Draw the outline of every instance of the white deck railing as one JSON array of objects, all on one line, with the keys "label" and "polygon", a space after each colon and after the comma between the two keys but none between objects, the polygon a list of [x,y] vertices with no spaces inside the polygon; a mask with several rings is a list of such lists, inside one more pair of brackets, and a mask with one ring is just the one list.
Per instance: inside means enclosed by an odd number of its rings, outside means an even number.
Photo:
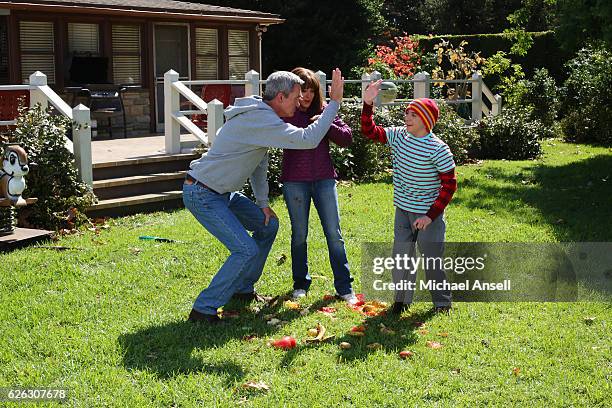
[{"label": "white deck railing", "polygon": [[[179,74],[173,69],[164,74],[164,108],[165,150],[169,155],[181,152],[180,132],[181,126],[205,145],[209,146],[213,143],[216,133],[223,124],[223,103],[215,99],[207,103],[191,90],[190,86],[200,86],[212,84],[241,85],[245,86],[245,95],[260,94],[260,81],[258,72],[252,71],[245,74],[245,80],[207,80],[179,81]],[[192,122],[190,115],[207,114],[207,128],[205,132]],[[181,110],[180,95],[197,108],[196,110]]]},{"label": "white deck railing", "polygon": [[[212,84],[244,85],[246,96],[260,93],[260,87],[267,82],[260,79],[260,75],[255,71],[246,72],[244,80],[213,80],[179,81],[179,74],[171,69],[164,75],[165,121],[165,142],[166,152],[170,154],[181,152],[180,129],[183,127],[205,145],[211,145],[217,132],[223,124],[223,104],[217,100],[206,103],[190,89],[190,86],[200,86]],[[463,99],[444,99],[446,103],[454,104],[467,103],[471,104],[471,121],[482,119],[482,114],[489,115],[498,115],[501,111],[501,96],[492,94],[484,82],[480,73],[474,73],[470,79],[445,80],[431,79],[429,74],[422,71],[409,80],[384,80],[397,84],[412,83],[414,90],[413,99],[396,99],[392,102],[382,103],[380,93],[374,104],[378,106],[404,104],[416,98],[430,97],[432,84],[442,83],[447,84],[469,84],[471,88],[471,98]],[[381,78],[381,74],[375,71],[370,74],[364,74],[361,79],[353,80],[345,80],[346,84],[361,84],[362,90],[362,95],[369,83]],[[193,123],[189,117],[195,114],[207,114],[207,131],[205,132]],[[331,83],[327,78],[325,73],[318,70],[317,74],[323,91],[327,95],[327,85]],[[196,110],[181,110],[180,95],[197,108]],[[485,98],[489,101],[491,108],[484,103]],[[345,100],[354,100],[349,97]]]},{"label": "white deck railing", "polygon": [[[437,79],[431,79],[430,74],[426,72],[419,72],[411,80],[397,80],[389,79],[383,81],[397,84],[408,83],[413,83],[413,99],[397,99],[392,102],[386,103],[382,103],[380,93],[375,102],[377,106],[404,104],[418,98],[429,98],[431,94],[431,88],[432,84],[471,84],[471,98],[463,99],[459,98],[453,99],[435,99],[439,102],[442,101],[448,104],[456,104],[467,103],[471,104],[471,121],[482,119],[482,114],[489,115],[498,115],[501,111],[501,104],[502,100],[500,95],[493,95],[492,93],[483,81],[482,75],[478,72],[473,74],[470,79],[443,80]],[[375,70],[370,74],[363,74],[361,80],[345,81],[351,83],[353,82],[362,84],[362,96],[369,82],[381,79],[381,74]],[[490,110],[484,102],[483,95],[488,100],[492,107]],[[320,81],[325,80],[323,73],[319,72],[320,77]],[[332,81],[325,81],[326,84]]]},{"label": "white deck railing", "polygon": [[[92,156],[91,151],[91,121],[89,108],[81,104],[72,108],[59,97],[47,84],[47,76],[38,70],[36,72],[29,76],[29,84],[25,85],[4,85],[0,86],[0,91],[7,91],[28,90],[30,94],[30,108],[40,104],[43,109],[48,109],[49,103],[60,113],[71,120],[73,141],[65,137],[65,147],[75,155],[75,164],[78,170],[79,176],[82,181],[93,188]],[[0,126],[15,125],[17,119],[6,121],[0,121]]]}]

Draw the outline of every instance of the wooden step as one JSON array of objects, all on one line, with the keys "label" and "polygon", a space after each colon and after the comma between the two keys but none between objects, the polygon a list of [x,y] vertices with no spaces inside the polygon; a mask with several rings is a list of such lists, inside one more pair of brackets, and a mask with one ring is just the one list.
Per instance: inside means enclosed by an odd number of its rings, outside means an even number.
[{"label": "wooden step", "polygon": [[175,190],[171,191],[167,191],[115,198],[99,200],[97,204],[95,204],[85,211],[91,217],[109,216],[111,217],[137,213],[142,212],[148,212],[169,209],[180,208],[182,205],[182,190]]},{"label": "wooden step", "polygon": [[116,179],[150,174],[174,172],[187,170],[191,161],[201,158],[201,154],[187,153],[172,155],[161,155],[149,157],[123,159],[118,161],[99,162],[93,164],[93,175],[94,181],[98,181],[110,179]]},{"label": "wooden step", "polygon": [[132,176],[99,180],[94,181],[93,187],[95,195],[100,199],[107,199],[153,193],[161,191],[169,191],[181,189],[182,184],[186,173],[186,169],[181,171],[136,175]]}]

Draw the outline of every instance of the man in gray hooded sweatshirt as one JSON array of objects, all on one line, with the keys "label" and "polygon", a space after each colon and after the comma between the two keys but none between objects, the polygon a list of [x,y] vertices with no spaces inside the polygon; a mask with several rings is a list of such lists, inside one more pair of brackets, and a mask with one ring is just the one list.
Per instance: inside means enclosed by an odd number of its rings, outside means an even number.
[{"label": "man in gray hooded sweatshirt", "polygon": [[[344,81],[338,68],[332,74],[329,103],[319,118],[306,128],[299,128],[284,122],[280,117],[292,117],[298,105],[303,81],[297,75],[284,71],[275,72],[268,77],[263,98],[252,96],[236,99],[235,104],[225,110],[226,121],[216,135],[213,146],[199,159],[192,162],[183,187],[183,199],[185,206],[205,228],[228,248],[230,255],[207,287],[198,295],[188,321],[216,323],[220,321],[216,311],[233,297],[246,300],[259,298],[253,287],[260,277],[278,229],[278,220],[273,210],[269,207],[267,174],[268,164],[267,147],[290,149],[313,149],[320,143],[337,114],[343,95]],[[239,192],[249,178],[256,200],[256,204]]]}]

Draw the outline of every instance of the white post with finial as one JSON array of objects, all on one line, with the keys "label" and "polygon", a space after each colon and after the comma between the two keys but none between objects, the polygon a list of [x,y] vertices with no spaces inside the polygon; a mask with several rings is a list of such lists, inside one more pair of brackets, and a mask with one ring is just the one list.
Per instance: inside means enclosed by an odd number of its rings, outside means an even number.
[{"label": "white post with finial", "polygon": [[252,70],[244,74],[247,82],[245,85],[245,96],[256,95],[261,95],[259,80],[260,82],[260,74],[256,71]]},{"label": "white post with finial", "polygon": [[181,149],[180,144],[180,125],[174,118],[180,109],[180,101],[179,94],[174,88],[173,83],[178,82],[179,80],[179,74],[173,70],[169,70],[164,75],[164,123],[165,145],[165,152],[168,154],[173,154],[180,153]]},{"label": "white post with finial", "polygon": [[363,102],[365,91],[370,83],[371,83],[371,77],[369,73],[364,72],[361,77],[361,101]]},{"label": "white post with finial", "polygon": [[482,103],[483,105],[482,96],[482,85],[483,81],[480,72],[477,72],[472,75],[472,96],[471,94],[472,102],[472,120],[482,120]]},{"label": "white post with finial", "polygon": [[37,71],[29,76],[29,84],[33,87],[30,91],[30,108],[40,104],[44,111],[48,108],[48,103],[47,98],[43,92],[38,88],[43,86],[47,86],[47,77],[43,72]]},{"label": "white post with finial", "polygon": [[316,74],[319,81],[321,92],[324,102],[327,97],[327,83],[326,74],[320,70],[315,73]]},{"label": "white post with finial", "polygon": [[421,72],[414,75],[414,99],[423,98],[430,98],[430,74],[426,72]]},{"label": "white post with finial", "polygon": [[224,111],[223,107],[223,103],[216,99],[214,99],[207,103],[207,130],[208,146],[211,147],[214,141],[217,132],[223,124],[224,117],[223,115]]},{"label": "white post with finial", "polygon": [[81,181],[93,189],[92,151],[91,146],[91,122],[90,109],[82,104],[80,104],[72,109],[73,121],[72,127],[73,141],[73,151],[75,158],[75,163],[78,170]]},{"label": "white post with finial", "polygon": [[[375,70],[370,74],[370,78],[372,82],[376,81],[380,79],[381,79],[381,73]],[[379,92],[374,101],[374,106],[381,106],[381,97],[380,92]]]}]

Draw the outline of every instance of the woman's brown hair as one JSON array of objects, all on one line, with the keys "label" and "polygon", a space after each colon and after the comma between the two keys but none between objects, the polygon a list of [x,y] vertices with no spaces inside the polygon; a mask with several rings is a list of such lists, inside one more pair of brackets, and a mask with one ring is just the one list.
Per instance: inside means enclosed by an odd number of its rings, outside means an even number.
[{"label": "woman's brown hair", "polygon": [[312,103],[308,109],[308,113],[312,115],[316,115],[320,113],[323,109],[323,105],[324,99],[321,89],[318,77],[313,71],[302,67],[296,67],[291,72],[299,76],[304,82],[301,87],[302,91],[303,91],[309,88],[313,90],[314,96]]}]

